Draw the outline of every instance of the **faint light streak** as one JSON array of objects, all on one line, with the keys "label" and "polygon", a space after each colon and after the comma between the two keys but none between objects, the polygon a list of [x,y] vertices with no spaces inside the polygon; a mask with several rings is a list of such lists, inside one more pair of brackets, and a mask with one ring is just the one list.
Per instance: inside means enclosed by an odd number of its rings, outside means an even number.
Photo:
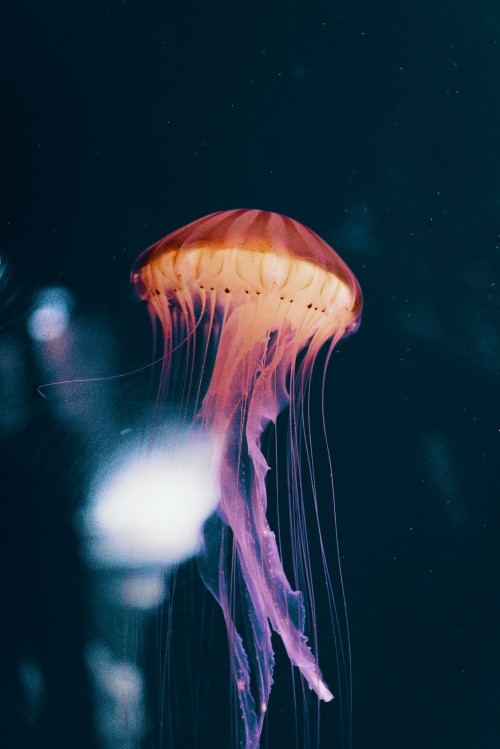
[{"label": "faint light streak", "polygon": [[0,434],[11,433],[23,429],[29,417],[29,411],[27,398],[26,367],[22,342],[8,335],[3,335],[0,339]]},{"label": "faint light streak", "polygon": [[40,718],[42,708],[46,692],[46,682],[44,674],[39,664],[28,658],[22,658],[19,667],[19,674],[21,686],[24,693],[24,698],[26,710],[29,720],[35,725]]}]

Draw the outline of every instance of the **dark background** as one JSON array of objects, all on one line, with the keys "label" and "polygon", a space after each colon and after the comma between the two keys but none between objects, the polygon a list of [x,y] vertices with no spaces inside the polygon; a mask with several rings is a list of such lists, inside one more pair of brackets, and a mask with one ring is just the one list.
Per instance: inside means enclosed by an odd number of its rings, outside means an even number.
[{"label": "dark background", "polygon": [[[354,748],[491,748],[500,741],[498,553],[500,412],[498,322],[499,100],[500,11],[497,1],[306,2],[231,4],[113,0],[105,2],[34,3],[4,1],[0,34],[2,200],[0,206],[0,254],[10,267],[19,307],[2,319],[20,327],[32,293],[45,284],[63,284],[74,292],[80,312],[103,317],[116,333],[118,369],[124,371],[149,361],[152,339],[145,309],[135,305],[127,275],[137,254],[162,235],[202,215],[229,207],[257,207],[290,215],[314,229],[337,249],[359,278],[365,301],[362,326],[333,359],[327,382],[326,407],[333,452],[339,527],[353,648]],[[70,614],[55,598],[19,607],[26,643],[34,636],[46,659],[56,661],[69,642],[85,640],[85,615],[75,616],[81,602],[76,591]],[[45,416],[42,430],[34,419],[28,437],[10,443],[11,487],[28,464],[37,486],[43,486],[38,467],[50,465],[43,455],[31,466],[50,427]],[[10,579],[30,580],[31,571],[12,559],[19,548],[42,551],[64,537],[64,528],[43,523],[43,489],[37,489],[40,538],[33,530],[9,551]],[[76,720],[69,718],[60,702],[59,729],[90,747]],[[45,633],[43,609],[59,605],[60,612]],[[77,664],[74,670],[77,699],[88,689]],[[321,747],[340,746],[338,735],[323,732]],[[8,653],[14,626],[11,621],[0,646]],[[61,585],[79,589],[77,573]],[[2,606],[12,613],[11,590]],[[22,746],[18,733],[5,746]]]}]

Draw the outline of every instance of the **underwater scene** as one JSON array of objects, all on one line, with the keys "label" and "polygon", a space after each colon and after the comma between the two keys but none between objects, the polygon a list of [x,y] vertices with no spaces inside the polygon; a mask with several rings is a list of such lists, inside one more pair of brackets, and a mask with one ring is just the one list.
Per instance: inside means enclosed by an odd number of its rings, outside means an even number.
[{"label": "underwater scene", "polygon": [[499,637],[500,510],[499,79],[500,10],[495,3],[324,0],[237,4],[143,0],[38,4],[7,3],[0,26],[3,114],[0,122],[3,184],[0,228],[0,570],[1,716],[6,748],[28,749],[491,749],[500,743]]}]

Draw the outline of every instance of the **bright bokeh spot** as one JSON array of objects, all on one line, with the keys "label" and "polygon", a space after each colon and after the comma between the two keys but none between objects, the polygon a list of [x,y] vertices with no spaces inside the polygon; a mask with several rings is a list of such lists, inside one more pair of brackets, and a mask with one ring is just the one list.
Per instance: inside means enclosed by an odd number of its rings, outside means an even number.
[{"label": "bright bokeh spot", "polygon": [[71,293],[65,287],[49,287],[38,292],[27,321],[27,329],[32,339],[39,342],[53,341],[61,337],[68,327],[74,303]]},{"label": "bright bokeh spot", "polygon": [[193,445],[184,444],[166,451],[143,455],[133,454],[124,459],[116,471],[102,481],[96,492],[88,518],[88,522],[93,539],[92,556],[103,563],[138,566],[165,565],[181,561],[196,553],[202,524],[215,508],[217,501],[217,492],[211,475],[207,445],[195,437]]}]

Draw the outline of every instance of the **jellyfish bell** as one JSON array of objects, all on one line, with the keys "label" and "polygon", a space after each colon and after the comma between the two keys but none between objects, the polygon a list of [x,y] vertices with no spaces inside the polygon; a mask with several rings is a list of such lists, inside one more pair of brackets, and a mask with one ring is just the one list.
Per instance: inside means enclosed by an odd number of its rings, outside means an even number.
[{"label": "jellyfish bell", "polygon": [[331,247],[313,232],[293,219],[265,211],[241,209],[216,213],[202,218],[168,235],[141,254],[133,267],[132,278],[140,297],[148,302],[161,321],[165,323],[165,296],[169,306],[176,302],[183,310],[199,303],[205,309],[215,305],[228,311],[239,306],[258,308],[259,322],[266,323],[270,330],[278,329],[287,321],[295,326],[298,343],[303,345],[316,333],[319,342],[353,331],[359,322],[362,300],[359,286],[352,272]]},{"label": "jellyfish bell", "polygon": [[[193,363],[202,330],[201,374],[208,384],[195,416],[214,437],[219,500],[216,515],[206,524],[199,564],[202,579],[222,608],[230,642],[232,672],[242,714],[242,742],[246,749],[258,747],[273,678],[274,656],[271,644],[271,628],[281,637],[289,658],[321,700],[329,701],[334,697],[324,681],[305,634],[306,617],[302,593],[292,589],[284,570],[277,543],[266,517],[267,500],[265,478],[269,467],[261,450],[261,433],[289,403],[292,409],[291,428],[300,431],[300,416],[307,402],[313,364],[320,349],[329,341],[330,354],[338,340],[358,327],[362,304],[360,287],[346,264],[318,235],[291,218],[264,211],[243,209],[219,212],[200,219],[168,235],[140,255],[132,270],[132,281],[138,293],[162,324],[165,350],[162,377],[163,391],[169,379],[174,349],[187,348],[189,388],[193,379]],[[301,501],[300,469],[296,435],[292,435],[292,459],[296,465],[289,493],[290,501]],[[244,636],[236,630],[234,597],[246,608]],[[208,355],[209,347],[216,347],[213,362]]]}]

